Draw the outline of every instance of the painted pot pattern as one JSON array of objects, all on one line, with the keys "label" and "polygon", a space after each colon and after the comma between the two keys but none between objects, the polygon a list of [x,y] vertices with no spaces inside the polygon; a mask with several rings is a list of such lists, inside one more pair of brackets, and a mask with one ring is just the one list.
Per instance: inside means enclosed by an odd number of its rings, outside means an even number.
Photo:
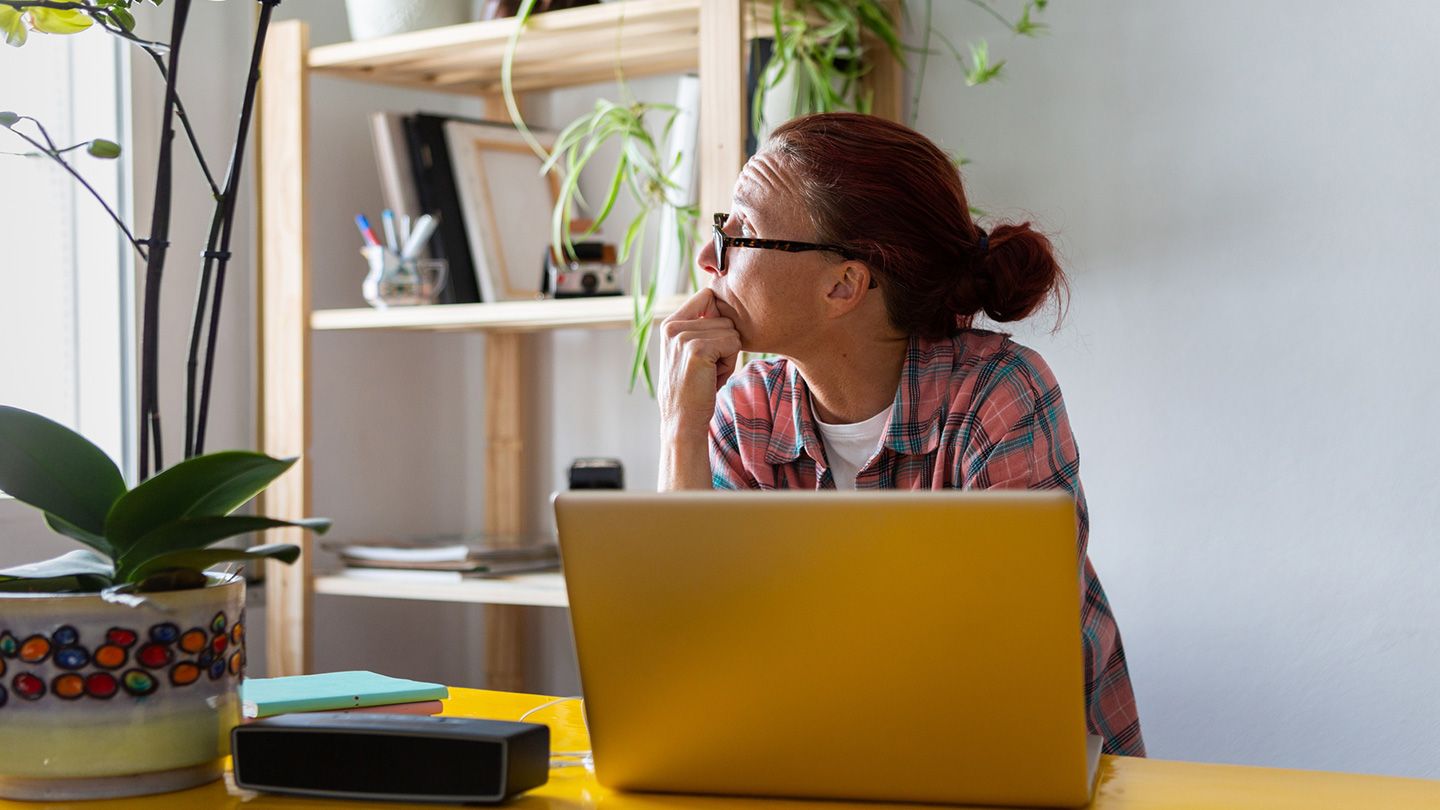
[{"label": "painted pot pattern", "polygon": [[62,625],[48,634],[0,626],[0,713],[12,702],[100,700],[145,698],[162,689],[183,689],[202,681],[241,677],[244,667],[244,612],[233,620],[223,611],[217,612],[206,627],[182,628],[173,622],[163,621],[144,626],[113,626],[101,638],[87,639],[72,625]]},{"label": "painted pot pattern", "polygon": [[229,752],[229,732],[240,720],[238,689],[245,667],[244,581],[214,578],[207,588],[147,594],[145,603],[134,607],[110,603],[95,594],[0,594],[0,797],[19,780],[71,780],[167,773],[216,763]]}]

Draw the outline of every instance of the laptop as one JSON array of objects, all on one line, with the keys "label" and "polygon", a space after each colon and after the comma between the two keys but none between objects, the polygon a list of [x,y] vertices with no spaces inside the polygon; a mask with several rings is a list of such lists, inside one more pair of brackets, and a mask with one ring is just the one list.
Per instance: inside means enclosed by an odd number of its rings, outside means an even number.
[{"label": "laptop", "polygon": [[1064,492],[851,492],[682,493],[568,492],[554,497],[559,539],[597,780],[613,789],[678,793],[964,804],[1076,807],[1091,801],[1101,742],[1086,732],[1080,617],[1081,598],[1074,503]]}]

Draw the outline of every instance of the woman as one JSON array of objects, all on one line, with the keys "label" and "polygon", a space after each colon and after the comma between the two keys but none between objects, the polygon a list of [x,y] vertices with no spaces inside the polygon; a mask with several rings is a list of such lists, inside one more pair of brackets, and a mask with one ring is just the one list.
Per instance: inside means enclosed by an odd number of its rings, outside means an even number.
[{"label": "woman", "polygon": [[[1120,634],[1086,550],[1089,521],[1078,473],[1078,454],[1054,375],[1039,355],[1002,334],[970,328],[980,311],[997,322],[1020,321],[1062,290],[1065,281],[1047,239],[1024,223],[1001,225],[988,234],[972,221],[958,172],[947,156],[923,136],[901,125],[870,116],[836,113],[806,116],[784,124],[742,169],[729,215],[716,215],[715,238],[697,258],[711,282],[664,322],[660,398],[662,425],[661,489],[897,488],[902,489],[1063,488],[1076,499],[1084,588],[1082,619],[1089,729],[1103,736],[1106,753],[1144,756],[1144,747]],[[782,359],[754,362],[731,377],[740,350],[777,354]]]}]

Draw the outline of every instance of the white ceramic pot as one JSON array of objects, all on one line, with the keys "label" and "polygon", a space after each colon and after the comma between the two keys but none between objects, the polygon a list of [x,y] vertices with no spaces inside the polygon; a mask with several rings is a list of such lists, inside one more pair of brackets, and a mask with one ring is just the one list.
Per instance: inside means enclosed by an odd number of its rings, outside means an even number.
[{"label": "white ceramic pot", "polygon": [[406,32],[463,23],[470,20],[471,0],[345,0],[352,40],[363,40]]},{"label": "white ceramic pot", "polygon": [[110,603],[93,594],[0,594],[0,799],[69,800],[138,795],[184,789],[220,778],[229,749],[229,735],[240,719],[238,688],[244,669],[244,580],[239,578],[200,589],[147,594],[148,604],[133,608]]}]

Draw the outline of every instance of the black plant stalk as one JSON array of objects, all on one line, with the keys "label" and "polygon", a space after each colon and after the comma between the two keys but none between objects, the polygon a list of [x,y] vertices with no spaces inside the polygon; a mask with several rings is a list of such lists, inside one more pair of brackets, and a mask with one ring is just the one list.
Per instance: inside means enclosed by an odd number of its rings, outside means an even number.
[{"label": "black plant stalk", "polygon": [[[198,298],[194,315],[187,374],[186,457],[204,453],[204,442],[208,420],[218,326],[227,268],[230,257],[230,245],[241,171],[260,73],[260,63],[272,12],[281,0],[261,0],[261,9],[255,35],[249,72],[225,187],[216,205],[202,271]],[[202,384],[197,415],[194,395],[196,362],[212,264],[215,263],[214,294],[211,300]],[[217,250],[216,239],[217,225],[219,230],[219,244]]]},{"label": "black plant stalk", "polygon": [[148,479],[151,470],[149,452],[153,442],[155,470],[163,468],[161,428],[158,400],[158,341],[160,286],[169,245],[173,158],[174,116],[177,98],[178,64],[191,0],[176,0],[171,32],[169,60],[157,165],[154,206],[151,221],[151,234],[147,241],[148,250],[142,319],[140,428],[141,432],[139,474],[140,481]]}]

